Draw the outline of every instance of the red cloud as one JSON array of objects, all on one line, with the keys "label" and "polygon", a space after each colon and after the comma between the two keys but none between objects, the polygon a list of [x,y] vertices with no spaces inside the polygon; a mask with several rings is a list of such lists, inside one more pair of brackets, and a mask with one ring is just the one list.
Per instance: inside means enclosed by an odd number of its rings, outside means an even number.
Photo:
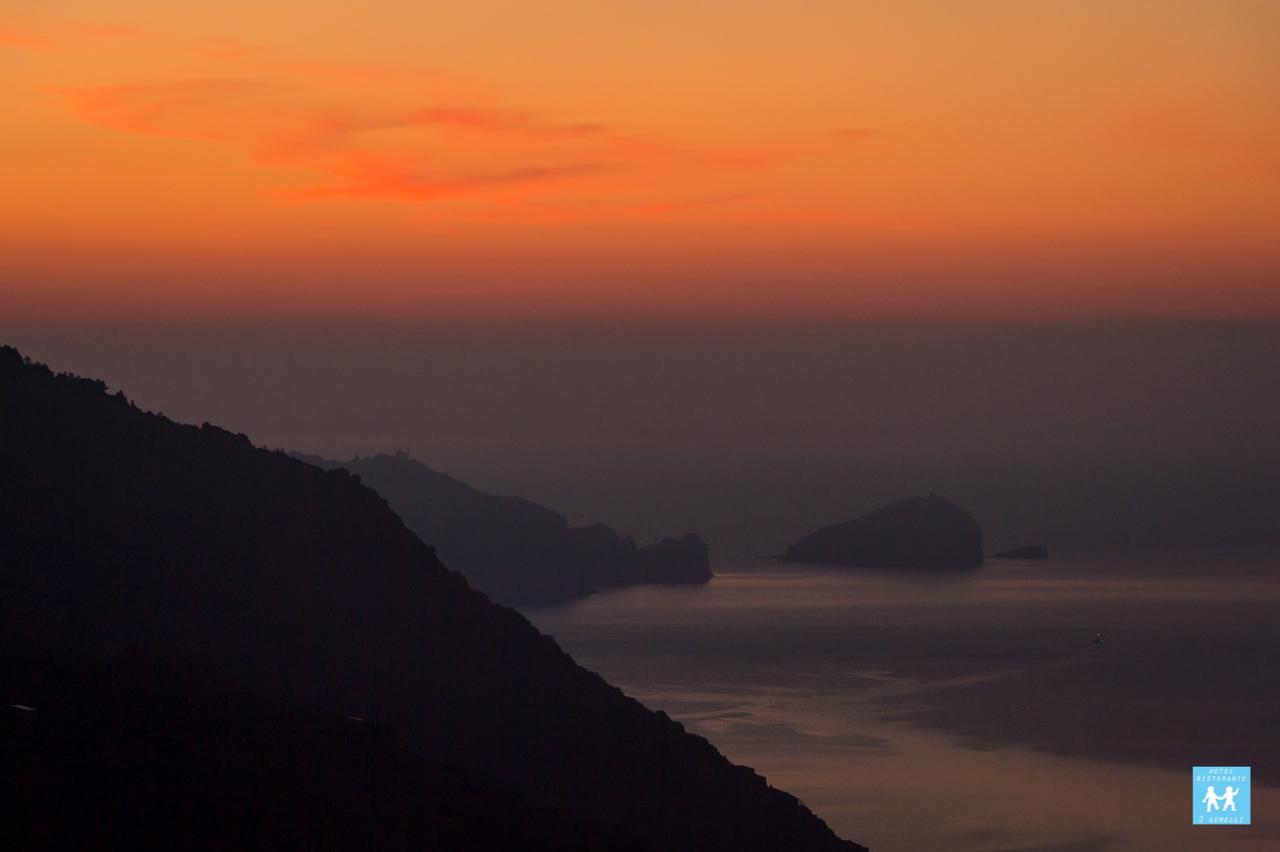
[{"label": "red cloud", "polygon": [[572,178],[602,170],[600,164],[588,163],[567,164],[555,167],[532,167],[513,170],[432,176],[408,163],[363,152],[355,152],[337,160],[327,171],[342,182],[331,185],[311,187],[291,194],[299,198],[384,198],[418,202],[470,195],[481,191],[500,187],[529,186]]},{"label": "red cloud", "polygon": [[[598,121],[557,119],[532,110],[502,108],[435,73],[274,59],[266,48],[226,39],[200,41],[188,49],[203,61],[232,66],[253,76],[220,76],[57,89],[73,114],[87,123],[128,132],[209,140],[235,146],[260,163],[291,166],[315,177],[311,185],[273,193],[296,200],[379,199],[418,203],[466,197],[507,211],[524,206],[538,221],[564,221],[572,208],[597,216],[610,210],[622,217],[666,214],[710,203],[665,199],[666,190],[687,199],[691,183],[719,174],[765,169],[792,155],[786,151],[681,146],[639,134],[619,132]],[[567,208],[546,194],[556,187],[574,191],[574,200]]]}]

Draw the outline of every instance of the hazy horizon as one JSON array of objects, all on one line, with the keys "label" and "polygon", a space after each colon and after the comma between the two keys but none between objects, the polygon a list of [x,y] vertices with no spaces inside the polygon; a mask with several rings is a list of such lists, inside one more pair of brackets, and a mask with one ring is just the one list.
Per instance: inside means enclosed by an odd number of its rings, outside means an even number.
[{"label": "hazy horizon", "polygon": [[815,526],[847,519],[889,500],[934,489],[974,512],[986,531],[988,549],[1041,540],[1062,551],[1160,546],[1258,547],[1280,539],[1280,404],[1272,383],[1280,367],[1280,321],[1114,321],[954,324],[931,323],[439,325],[0,326],[5,341],[54,368],[101,378],[141,405],[181,421],[218,423],[264,445],[340,458],[404,449],[426,464],[489,491],[523,496],[565,512],[574,523],[605,522],[644,541],[692,529],[707,537],[717,558],[772,554]]}]

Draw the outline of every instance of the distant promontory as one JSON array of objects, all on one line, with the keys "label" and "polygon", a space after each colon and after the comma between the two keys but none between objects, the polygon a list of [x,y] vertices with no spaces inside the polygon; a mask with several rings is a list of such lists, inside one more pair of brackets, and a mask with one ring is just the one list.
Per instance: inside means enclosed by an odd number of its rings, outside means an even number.
[{"label": "distant promontory", "polygon": [[516,606],[564,602],[605,589],[641,584],[700,584],[712,578],[707,545],[698,535],[691,533],[645,546],[605,525],[571,526],[564,515],[525,499],[486,493],[413,459],[404,452],[339,461],[301,454],[294,457],[327,470],[344,468],[380,494],[413,532],[436,548],[439,557],[481,591],[500,603]]},{"label": "distant promontory", "polygon": [[983,563],[982,531],[973,517],[950,501],[931,493],[927,496],[909,498],[886,505],[850,521],[822,528],[804,537],[788,548],[782,559],[787,562],[875,567],[946,569],[978,567]]}]

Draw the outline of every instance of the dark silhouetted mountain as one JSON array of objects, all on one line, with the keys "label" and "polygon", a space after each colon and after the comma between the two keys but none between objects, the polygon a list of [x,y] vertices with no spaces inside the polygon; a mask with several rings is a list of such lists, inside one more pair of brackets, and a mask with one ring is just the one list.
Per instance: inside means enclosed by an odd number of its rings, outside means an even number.
[{"label": "dark silhouetted mountain", "polygon": [[802,538],[787,550],[784,559],[789,562],[881,567],[940,568],[963,568],[981,566],[983,559],[982,530],[970,515],[948,500],[931,494],[926,497],[915,497],[889,504],[851,521],[822,528]]},{"label": "dark silhouetted mountain", "polygon": [[571,528],[563,515],[522,498],[487,494],[398,452],[338,462],[296,452],[294,457],[328,470],[345,468],[379,493],[421,539],[434,547],[442,560],[493,599],[506,604],[534,604],[568,600],[608,588],[644,583],[703,583],[712,577],[705,543],[694,534],[641,548],[605,525]]},{"label": "dark silhouetted mountain", "polygon": [[1036,544],[1038,545],[1022,545],[1009,549],[997,552],[994,556],[995,558],[1033,560],[1044,560],[1049,558],[1048,546]]},{"label": "dark silhouetted mountain", "polygon": [[851,850],[857,846],[841,839],[793,797],[772,788],[752,770],[730,764],[709,744],[663,714],[648,710],[573,661],[516,611],[495,605],[442,564],[377,495],[346,471],[324,471],[215,427],[182,425],[140,410],[100,382],[58,375],[4,347],[0,357],[0,620],[28,640],[100,651],[132,647],[149,657],[209,667],[231,687],[300,708],[361,717],[396,731],[408,748],[431,762],[465,767],[521,794],[532,805],[632,831],[657,850]]},{"label": "dark silhouetted mountain", "polygon": [[430,763],[399,745],[392,732],[363,720],[295,709],[226,689],[210,673],[126,653],[102,660],[80,652],[34,648],[11,638],[0,646],[0,710],[4,734],[0,779],[6,792],[5,844],[12,849],[245,850],[382,850],[594,852],[598,850],[645,850],[643,842],[621,830],[596,826],[530,805],[518,795],[465,771]]}]

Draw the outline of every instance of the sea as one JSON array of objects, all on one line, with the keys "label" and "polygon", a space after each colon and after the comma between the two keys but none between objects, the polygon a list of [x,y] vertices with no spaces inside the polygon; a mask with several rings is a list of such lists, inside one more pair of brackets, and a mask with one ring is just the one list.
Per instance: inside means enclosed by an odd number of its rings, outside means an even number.
[{"label": "sea", "polygon": [[[1092,852],[1096,850],[1280,850],[1280,558],[1180,552],[1056,558],[1044,562],[990,560],[979,570],[944,573],[792,566],[766,559],[725,562],[705,586],[644,586],[606,592],[566,605],[529,610],[527,616],[578,660],[654,710],[660,710],[801,800],[841,835],[879,850],[1001,850],[1005,852]],[[1250,824],[1194,824],[1192,767],[1251,767]]]}]

